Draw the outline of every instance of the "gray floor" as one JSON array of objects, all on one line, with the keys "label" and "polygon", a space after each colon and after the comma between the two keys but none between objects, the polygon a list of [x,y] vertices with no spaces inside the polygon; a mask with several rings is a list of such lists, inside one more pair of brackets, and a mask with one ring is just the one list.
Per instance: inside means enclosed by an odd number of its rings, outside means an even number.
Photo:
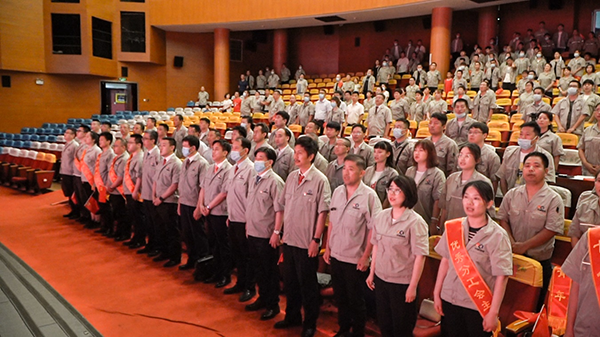
[{"label": "gray floor", "polygon": [[34,271],[0,242],[0,336],[15,337],[40,336],[56,337],[65,336],[102,336],[83,316]]}]

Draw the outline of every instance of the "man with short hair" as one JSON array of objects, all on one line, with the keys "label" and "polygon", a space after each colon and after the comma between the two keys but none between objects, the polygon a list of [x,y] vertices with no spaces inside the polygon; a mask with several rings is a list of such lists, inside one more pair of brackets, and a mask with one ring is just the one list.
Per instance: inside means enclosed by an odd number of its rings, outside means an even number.
[{"label": "man with short hair", "polygon": [[296,86],[296,94],[301,95],[303,95],[306,91],[308,87],[308,83],[306,79],[304,78],[304,74],[300,74],[300,76],[297,81]]},{"label": "man with short hair", "polygon": [[456,170],[458,154],[458,147],[455,141],[444,134],[444,128],[447,122],[447,115],[440,113],[434,113],[431,117],[429,124],[429,129],[431,136],[426,138],[432,141],[435,146],[439,164],[438,167],[444,172],[447,177]]},{"label": "man with short hair", "polygon": [[208,92],[205,91],[205,87],[203,86],[202,85],[198,94],[198,106],[202,109],[206,107],[208,103],[209,97],[209,96]]},{"label": "man with short hair", "polygon": [[523,109],[522,118],[525,122],[533,121],[537,120],[540,112],[545,111],[550,112],[552,108],[548,104],[543,101],[544,92],[544,88],[540,87],[536,87],[534,90],[533,99],[534,102]]},{"label": "man with short hair", "polygon": [[430,65],[429,70],[427,73],[426,80],[426,86],[429,87],[430,91],[433,92],[438,89],[438,85],[443,82],[442,81],[441,75],[440,73],[437,69],[437,63],[433,61]]},{"label": "man with short hair", "polygon": [[334,151],[334,147],[336,146],[337,140],[341,130],[341,125],[336,122],[330,122],[326,125],[325,132],[325,136],[320,137],[325,139],[324,145],[320,147],[319,151],[328,162],[330,162],[336,158]]},{"label": "man with short hair", "polygon": [[100,133],[108,132],[111,133],[112,125],[113,124],[107,121],[103,121],[101,124],[100,129]]},{"label": "man with short hair", "polygon": [[[220,140],[221,138],[221,134],[218,130],[214,129],[209,129],[207,135],[207,143],[209,144],[213,144],[216,140]],[[212,145],[206,147],[204,151],[204,152],[200,154],[206,159],[209,164],[213,163],[212,149]],[[203,147],[201,144],[201,148]]]},{"label": "man with short hair", "polygon": [[268,88],[272,90],[276,90],[278,85],[279,85],[280,79],[280,77],[276,74],[274,69],[272,69],[270,74],[267,80]]},{"label": "man with short hair", "polygon": [[[278,112],[285,112],[285,104],[281,98],[281,94],[279,90],[275,90],[273,94],[273,100],[269,110],[269,121],[272,122],[275,116]],[[288,114],[288,118],[289,120],[289,116]],[[287,119],[286,122],[287,124]]]},{"label": "man with short hair", "polygon": [[369,114],[367,119],[368,129],[367,133],[369,137],[373,137],[377,136],[387,138],[389,134],[390,128],[390,124],[392,120],[392,116],[391,111],[384,103],[383,105],[385,99],[383,94],[377,94],[375,98],[375,106],[369,110]]},{"label": "man with short hair", "polygon": [[183,138],[187,136],[188,132],[187,128],[183,125],[183,123],[184,119],[182,115],[176,115],[173,120],[173,121],[175,128],[173,131],[173,135],[172,136],[175,140],[177,145],[176,152],[175,151],[176,156],[180,158],[184,158],[184,157],[181,151]]},{"label": "man with short hair", "polygon": [[281,82],[282,84],[286,84],[289,83],[290,78],[291,74],[291,71],[286,67],[285,63],[283,64],[282,64],[280,72],[281,74]]},{"label": "man with short hair", "polygon": [[268,147],[273,148],[267,141],[267,136],[269,132],[269,127],[264,123],[259,123],[255,125],[252,146],[249,156],[250,160],[254,160],[254,154],[255,150],[261,147]]},{"label": "man with short hair", "polygon": [[583,97],[579,95],[581,85],[578,80],[574,80],[569,83],[568,93],[566,98],[561,100],[553,107],[552,112],[557,118],[554,119],[558,126],[558,132],[567,133],[572,133],[581,136],[583,133],[585,119],[591,115],[589,109],[585,104]]},{"label": "man with short hair", "polygon": [[406,169],[414,164],[413,154],[414,148],[414,143],[409,142],[410,126],[410,122],[403,118],[396,121],[393,130],[394,141],[392,142],[393,156],[393,167],[397,169],[401,174],[405,174]]},{"label": "man with short hair", "polygon": [[145,245],[146,241],[145,237],[146,233],[143,229],[143,223],[145,220],[143,214],[143,205],[140,196],[142,181],[142,175],[141,170],[144,156],[142,135],[132,134],[127,143],[127,149],[130,155],[126,162],[123,174],[123,189],[126,200],[126,206],[130,223],[127,231],[131,232],[132,226],[134,234],[130,241],[123,243],[131,249],[136,249]]},{"label": "man with short hair", "polygon": [[200,129],[199,140],[203,142],[210,147],[211,145],[208,141],[208,134],[211,123],[210,119],[206,117],[202,117],[200,120],[199,125]]},{"label": "man with short hair", "polygon": [[513,253],[520,254],[539,261],[542,266],[543,276],[543,283],[537,306],[537,311],[543,306],[552,274],[552,266],[551,259],[554,249],[555,235],[564,233],[564,205],[561,196],[550,188],[545,181],[545,176],[548,172],[548,167],[550,162],[544,153],[536,152],[531,152],[524,157],[523,177],[525,181],[525,185],[518,186],[512,189],[505,194],[497,216],[501,225],[507,232],[511,241]]},{"label": "man with short hair", "polygon": [[266,87],[267,83],[267,79],[263,74],[263,70],[259,70],[256,79],[256,89],[259,90],[264,90]]},{"label": "man with short hair", "polygon": [[207,237],[204,227],[205,221],[200,212],[196,212],[202,179],[206,173],[209,165],[207,161],[199,154],[198,149],[202,143],[196,136],[187,136],[182,139],[182,153],[185,158],[181,168],[178,189],[179,194],[178,213],[180,217],[181,231],[183,241],[186,245],[188,258],[187,262],[179,267],[180,270],[187,270],[195,268],[197,260],[207,256],[209,251]]},{"label": "man with short hair", "polygon": [[253,134],[254,136],[253,128],[254,130],[253,118],[250,116],[242,116],[240,126],[242,126],[246,131],[246,138],[251,141],[253,140]]},{"label": "man with short hair", "polygon": [[253,163],[248,159],[248,155],[251,148],[251,142],[247,139],[243,137],[238,137],[232,141],[232,150],[230,154],[231,159],[236,163],[228,172],[225,189],[227,192],[226,198],[228,217],[228,227],[231,244],[233,260],[237,268],[237,281],[235,286],[224,290],[224,294],[231,294],[240,293],[239,302],[245,302],[251,299],[256,294],[255,287],[255,279],[254,270],[251,268],[248,241],[246,234],[246,209],[249,199],[256,197],[248,194],[250,185],[255,182],[256,173]]},{"label": "man with short hair", "polygon": [[[291,136],[289,142],[289,143],[292,148],[295,144],[295,138],[292,132],[287,126],[290,116],[287,112],[283,111],[278,111],[273,118],[273,122],[276,129],[274,130],[276,131],[280,129],[286,129],[290,132]],[[275,149],[275,138],[274,132],[271,132],[271,136],[268,141],[269,145]]]},{"label": "man with short hair", "polygon": [[[316,333],[316,326],[319,313],[319,289],[316,275],[318,264],[319,249],[329,209],[331,194],[327,178],[313,166],[313,162],[318,152],[317,143],[309,137],[300,137],[295,147],[295,164],[299,169],[291,173],[286,182],[283,192],[275,204],[275,209],[277,213],[275,227],[269,243],[273,248],[277,247],[281,241],[280,234],[285,224],[285,229],[283,233],[283,272],[287,303],[285,319],[275,324],[275,328],[282,329],[302,325],[303,329],[302,336],[311,337]],[[304,322],[301,312],[304,307]]]},{"label": "man with short hair", "polygon": [[292,171],[296,169],[294,162],[294,150],[290,147],[289,142],[291,131],[285,128],[281,128],[272,133],[274,137],[275,143],[274,143],[277,155],[276,161],[272,164],[272,168],[274,172],[278,175],[284,180],[286,180],[288,176]]},{"label": "man with short hair", "polygon": [[95,133],[99,134],[102,132],[101,129],[101,124],[99,120],[97,119],[92,119],[91,126],[91,131]]},{"label": "man with short hair", "polygon": [[78,221],[84,224],[90,219],[90,212],[84,206],[88,199],[84,199],[84,192],[82,180],[82,168],[83,160],[87,147],[88,147],[85,141],[87,133],[90,133],[90,128],[86,125],[82,125],[77,128],[75,140],[76,139],[79,144],[77,146],[73,158],[73,177],[74,191],[78,207],[78,213],[73,215],[71,218],[79,218]]},{"label": "man with short hair", "polygon": [[169,128],[169,127],[166,123],[162,123],[158,125],[157,129],[158,135],[158,139],[160,143],[160,140],[168,136]]},{"label": "man with short hair", "polygon": [[243,116],[250,116],[252,113],[252,108],[253,98],[250,96],[248,91],[247,90],[243,92],[242,97],[242,101],[240,111],[240,115]]},{"label": "man with short hair", "polygon": [[481,156],[479,161],[476,166],[476,170],[490,179],[493,185],[494,191],[497,191],[498,181],[497,173],[501,165],[500,156],[496,153],[496,149],[491,145],[485,143],[485,139],[488,137],[489,129],[486,124],[479,122],[475,122],[469,127],[468,138],[468,142],[478,145],[481,150]]},{"label": "man with short hair", "polygon": [[108,176],[107,189],[110,194],[109,202],[112,209],[112,214],[113,218],[116,222],[116,229],[114,233],[115,241],[119,242],[127,240],[131,238],[131,227],[126,205],[126,200],[124,194],[124,188],[123,183],[125,168],[130,155],[127,151],[127,144],[123,138],[116,138],[113,145],[113,149],[115,156],[111,162]]},{"label": "man with short hair", "polygon": [[489,82],[484,80],[480,83],[479,91],[475,97],[473,103],[472,117],[477,121],[485,123],[489,122],[493,113],[493,109],[497,108],[496,103],[496,97],[495,93],[491,90],[490,91]]},{"label": "man with short hair", "polygon": [[155,117],[148,117],[146,123],[146,129],[144,130],[151,131],[158,131],[156,127],[156,125],[157,121]]},{"label": "man with short hair", "polygon": [[455,114],[455,118],[450,120],[447,124],[445,130],[445,135],[454,140],[458,146],[460,146],[467,142],[469,129],[472,124],[477,121],[468,116],[469,111],[468,102],[464,99],[457,99],[454,103],[453,113]]},{"label": "man with short hair", "polygon": [[500,181],[500,187],[503,194],[515,186],[523,185],[525,182],[523,178],[523,162],[526,155],[533,152],[539,152],[543,153],[547,156],[550,163],[546,175],[546,181],[555,182],[555,172],[554,161],[552,155],[538,145],[537,142],[540,136],[541,132],[540,128],[536,122],[528,122],[521,125],[518,146],[510,146],[506,148],[502,159],[502,163],[496,174]]},{"label": "man with short hair", "polygon": [[344,161],[350,150],[351,144],[350,140],[346,138],[336,138],[336,144],[334,148],[334,153],[337,157],[328,164],[325,174],[329,181],[331,190],[334,191],[338,186],[343,185],[343,175]]},{"label": "man with short hair", "polygon": [[[261,110],[263,113],[270,113],[271,108],[273,104],[273,100],[274,100],[270,90],[266,88],[265,93],[260,102],[261,108]],[[269,114],[269,120],[272,116]]]},{"label": "man with short hair", "polygon": [[91,188],[96,192],[100,210],[99,212],[101,219],[101,227],[96,232],[108,237],[114,237],[114,220],[111,207],[108,201],[108,186],[110,185],[109,174],[110,166],[115,154],[112,148],[113,137],[110,132],[102,132],[99,136],[98,144],[103,153],[99,154],[95,163],[94,174],[94,187]]},{"label": "man with short hair", "polygon": [[314,118],[312,119],[322,130],[326,117],[332,112],[332,107],[329,101],[325,96],[326,93],[324,89],[320,89],[319,94],[319,98],[315,105],[314,114]]},{"label": "man with short hair", "polygon": [[310,94],[308,92],[304,94],[302,103],[299,110],[294,124],[298,124],[305,128],[309,121],[313,120],[315,113],[315,105],[311,102],[310,98]]},{"label": "man with short hair", "polygon": [[[144,242],[145,247],[137,252],[139,254],[146,254],[150,257],[155,257],[160,254],[155,230],[156,213],[153,203],[153,195],[152,193],[153,183],[157,168],[161,161],[160,150],[156,144],[158,139],[158,132],[151,130],[146,130],[143,135],[144,155],[138,179],[141,187],[141,198],[143,199],[144,219],[141,223],[139,234],[139,239]],[[146,245],[146,235],[149,239]]]},{"label": "man with short hair", "polygon": [[359,93],[355,90],[351,95],[351,103],[347,105],[346,116],[346,120],[348,126],[353,124],[360,123],[365,112],[364,107],[359,101]]},{"label": "man with short hair", "polygon": [[59,172],[61,176],[61,186],[64,196],[68,198],[68,203],[71,211],[63,216],[70,219],[75,219],[79,218],[79,204],[73,203],[73,196],[75,192],[75,177],[74,173],[75,167],[74,161],[76,152],[79,144],[75,138],[77,131],[73,128],[68,128],[64,133],[65,145],[62,152],[61,157],[60,171]]},{"label": "man with short hair", "polygon": [[134,124],[133,129],[133,134],[143,135],[145,128],[144,124],[142,122],[138,122]]},{"label": "man with short hair", "polygon": [[295,124],[296,121],[300,110],[301,105],[296,103],[296,97],[295,95],[291,95],[289,99],[289,105],[286,106],[284,111],[289,114],[289,119],[286,125],[290,125]]},{"label": "man with short hair", "polygon": [[119,131],[121,135],[120,139],[121,138],[123,138],[124,141],[127,142],[130,136],[130,127],[128,123],[121,123],[119,126]]},{"label": "man with short hair", "polygon": [[353,144],[349,154],[356,154],[362,157],[365,161],[367,166],[369,166],[375,162],[374,157],[374,152],[373,148],[364,142],[366,127],[361,124],[356,124],[352,126],[352,131],[351,136]]}]

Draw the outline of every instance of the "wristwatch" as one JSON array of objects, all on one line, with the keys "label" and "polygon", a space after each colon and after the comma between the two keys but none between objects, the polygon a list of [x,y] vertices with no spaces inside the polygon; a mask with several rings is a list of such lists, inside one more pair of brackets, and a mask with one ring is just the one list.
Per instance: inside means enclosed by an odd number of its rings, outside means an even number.
[{"label": "wristwatch", "polygon": [[275,230],[274,229],[273,234],[279,235],[281,233],[280,230]]},{"label": "wristwatch", "polygon": [[319,238],[313,238],[312,240],[318,244],[322,243],[321,242],[321,239]]},{"label": "wristwatch", "polygon": [[164,198],[161,196],[159,196],[159,200],[162,202],[164,202],[165,198]]},{"label": "wristwatch", "polygon": [[205,206],[207,210],[211,210],[211,209],[210,205],[207,205]]}]

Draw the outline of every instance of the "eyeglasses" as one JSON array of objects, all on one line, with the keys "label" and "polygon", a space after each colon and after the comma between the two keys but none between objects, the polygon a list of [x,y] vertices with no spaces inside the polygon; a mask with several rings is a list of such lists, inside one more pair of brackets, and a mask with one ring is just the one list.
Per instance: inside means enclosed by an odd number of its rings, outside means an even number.
[{"label": "eyeglasses", "polygon": [[386,190],[387,194],[393,195],[397,195],[396,196],[401,194],[402,192],[402,190],[400,189],[393,189],[387,188]]}]

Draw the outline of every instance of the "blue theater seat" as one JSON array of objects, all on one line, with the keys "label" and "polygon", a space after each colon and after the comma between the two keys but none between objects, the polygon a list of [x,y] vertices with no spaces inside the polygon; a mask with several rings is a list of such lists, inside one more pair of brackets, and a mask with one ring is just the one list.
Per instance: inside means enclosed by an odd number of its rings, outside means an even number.
[{"label": "blue theater seat", "polygon": [[33,135],[31,135],[31,139],[29,140],[34,141],[39,141],[39,135],[35,134]]}]

